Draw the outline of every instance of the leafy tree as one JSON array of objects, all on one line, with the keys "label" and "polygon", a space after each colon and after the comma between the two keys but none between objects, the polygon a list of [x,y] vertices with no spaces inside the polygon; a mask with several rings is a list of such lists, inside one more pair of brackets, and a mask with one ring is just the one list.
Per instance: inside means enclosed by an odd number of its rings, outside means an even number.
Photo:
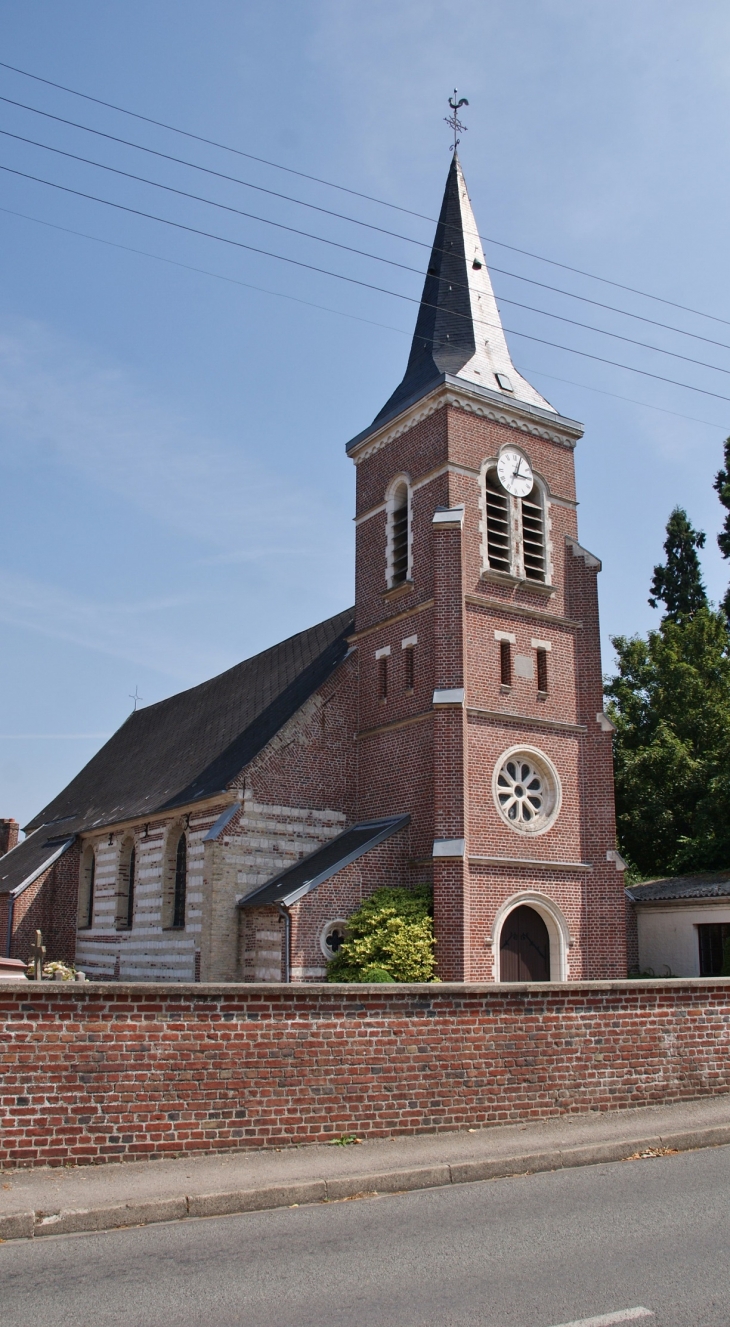
[{"label": "leafy tree", "polygon": [[730,645],[725,614],[702,604],[691,613],[664,616],[658,630],[650,632],[647,639],[618,637],[612,639],[618,658],[618,671],[606,686],[611,717],[616,727],[614,754],[617,817],[620,847],[643,876],[726,867],[730,861]]},{"label": "leafy tree", "polygon": [[[722,555],[726,559],[730,558],[730,437],[724,442],[724,467],[719,470],[715,478],[714,487],[719,497],[721,504],[726,508],[728,513],[725,517],[722,530],[717,537],[717,542]],[[730,619],[730,586],[721,604],[726,615]]]},{"label": "leafy tree", "polygon": [[435,963],[431,889],[427,884],[414,888],[380,887],[349,917],[346,938],[333,958],[328,962],[327,977],[329,981],[346,982],[412,982],[433,980]]},{"label": "leafy tree", "polygon": [[679,622],[690,617],[708,603],[702,579],[697,550],[705,546],[705,533],[694,530],[684,510],[678,506],[672,512],[667,523],[664,549],[666,556],[666,565],[655,565],[650,591],[649,603],[655,609],[660,601],[667,607],[665,617],[674,622]]}]

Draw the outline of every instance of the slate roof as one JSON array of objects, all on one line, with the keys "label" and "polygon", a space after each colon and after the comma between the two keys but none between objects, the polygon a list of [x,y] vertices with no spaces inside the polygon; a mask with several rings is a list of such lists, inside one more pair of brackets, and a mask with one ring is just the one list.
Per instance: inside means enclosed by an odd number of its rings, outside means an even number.
[{"label": "slate roof", "polygon": [[[348,609],[195,687],[132,713],[121,727],[61,793],[28,824],[27,833],[41,826],[59,837],[145,815],[151,816],[210,796],[224,789],[343,660],[348,648],[346,639],[354,627],[354,609]],[[0,878],[3,865],[17,850],[0,861]]]},{"label": "slate roof", "polygon": [[240,908],[281,903],[290,905],[399,830],[410,824],[410,814],[367,822],[360,822],[347,829],[323,846],[254,890],[238,903]]},{"label": "slate roof", "polygon": [[710,899],[730,896],[730,868],[722,871],[654,880],[638,885],[628,887],[625,892],[634,903],[647,903],[686,899]]},{"label": "slate roof", "polygon": [[378,426],[439,384],[443,374],[456,376],[473,385],[492,390],[496,399],[507,398],[543,409],[555,418],[556,411],[516,370],[511,360],[459,158],[454,152],[447,179],[405,375],[370,427]]},{"label": "slate roof", "polygon": [[[8,853],[0,858],[0,895],[11,893],[23,885],[28,885],[70,847],[74,840],[74,834],[59,836],[58,831],[42,828],[25,839]],[[0,937],[0,944],[4,944],[4,937]]]}]

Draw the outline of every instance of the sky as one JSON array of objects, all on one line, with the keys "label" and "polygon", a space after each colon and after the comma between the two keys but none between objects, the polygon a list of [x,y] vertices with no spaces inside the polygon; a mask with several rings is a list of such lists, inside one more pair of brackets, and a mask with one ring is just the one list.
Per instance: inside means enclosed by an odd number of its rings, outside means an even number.
[{"label": "sky", "polygon": [[460,154],[515,364],[560,411],[586,425],[577,453],[580,540],[604,562],[599,584],[606,671],[612,667],[611,635],[646,632],[659,620],[646,601],[669,512],[678,503],[708,536],[702,564],[710,596],[723,596],[730,573],[714,542],[724,514],[712,487],[730,425],[730,267],[726,228],[730,207],[730,9],[720,0],[409,0],[235,0],[2,1],[4,63],[199,137],[193,139],[0,67],[0,296],[0,681],[0,814],[26,822],[75,774],[132,710],[191,686],[352,603],[354,472],[344,444],[371,421],[402,376],[449,160],[446,98],[455,86],[468,98]]}]

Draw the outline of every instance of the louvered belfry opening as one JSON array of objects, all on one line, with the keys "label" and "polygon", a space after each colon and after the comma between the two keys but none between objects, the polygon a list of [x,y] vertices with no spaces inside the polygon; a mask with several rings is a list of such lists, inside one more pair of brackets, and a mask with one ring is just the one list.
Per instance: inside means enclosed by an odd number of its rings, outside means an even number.
[{"label": "louvered belfry opening", "polygon": [[523,554],[526,579],[543,582],[546,578],[544,525],[543,510],[536,486],[529,497],[521,499],[523,536]]},{"label": "louvered belfry opening", "polygon": [[407,580],[408,568],[408,490],[404,487],[396,493],[394,510],[392,516],[392,572],[391,581],[394,586]]},{"label": "louvered belfry opening", "polygon": [[509,573],[511,569],[510,550],[509,497],[501,487],[497,478],[496,470],[489,470],[486,476],[487,553],[489,565],[491,569]]}]

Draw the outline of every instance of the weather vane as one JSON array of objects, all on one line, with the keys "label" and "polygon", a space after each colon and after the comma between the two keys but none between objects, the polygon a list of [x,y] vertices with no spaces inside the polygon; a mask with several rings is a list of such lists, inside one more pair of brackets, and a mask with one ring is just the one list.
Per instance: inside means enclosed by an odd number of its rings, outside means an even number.
[{"label": "weather vane", "polygon": [[465,132],[467,128],[458,118],[458,112],[461,107],[470,104],[466,98],[462,98],[457,101],[457,90],[455,87],[453,97],[448,98],[448,103],[452,110],[452,115],[444,118],[446,123],[452,128],[454,135],[454,142],[450,150],[455,152],[460,140],[458,136],[458,132]]},{"label": "weather vane", "polygon": [[133,700],[134,704],[134,708],[133,712],[136,712],[138,704],[144,698],[138,695],[138,688],[135,684],[135,691],[134,695],[130,694],[129,698]]}]

